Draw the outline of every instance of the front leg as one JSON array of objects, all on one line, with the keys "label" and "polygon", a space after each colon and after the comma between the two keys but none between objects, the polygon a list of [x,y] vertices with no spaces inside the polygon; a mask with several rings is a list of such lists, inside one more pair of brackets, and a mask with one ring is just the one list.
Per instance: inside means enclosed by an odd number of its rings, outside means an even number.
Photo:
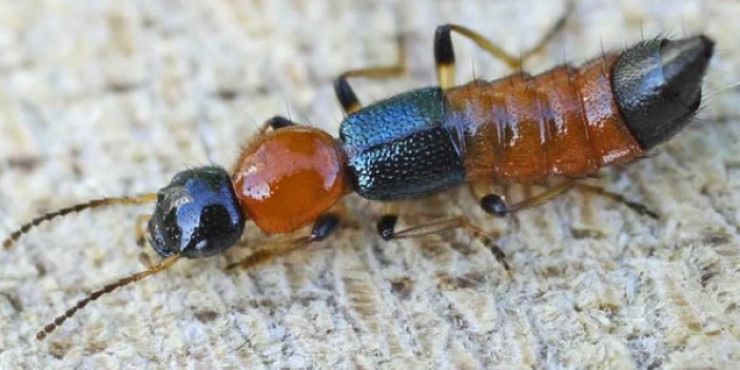
[{"label": "front leg", "polygon": [[268,120],[264,123],[263,123],[258,132],[258,135],[262,135],[269,129],[277,130],[286,127],[297,125],[296,123],[284,117],[280,116],[274,116]]},{"label": "front leg", "polygon": [[227,265],[226,269],[230,270],[238,267],[243,268],[249,268],[261,263],[269,260],[274,257],[299,249],[313,243],[323,241],[337,230],[341,223],[341,217],[336,213],[327,213],[317,218],[313,225],[310,235],[304,236],[298,236],[287,241],[281,241],[269,242],[259,247],[251,254],[245,258],[237,262]]}]

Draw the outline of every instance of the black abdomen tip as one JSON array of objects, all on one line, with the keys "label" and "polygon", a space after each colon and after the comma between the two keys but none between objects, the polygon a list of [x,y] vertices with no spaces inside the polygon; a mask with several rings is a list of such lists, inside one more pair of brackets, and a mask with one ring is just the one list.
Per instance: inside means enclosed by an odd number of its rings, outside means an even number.
[{"label": "black abdomen tip", "polygon": [[708,37],[701,35],[677,40],[662,39],[640,43],[621,54],[612,72],[612,85],[618,106],[627,126],[634,137],[643,149],[649,149],[671,137],[687,124],[700,106],[701,100],[701,83],[714,50],[714,42]]}]

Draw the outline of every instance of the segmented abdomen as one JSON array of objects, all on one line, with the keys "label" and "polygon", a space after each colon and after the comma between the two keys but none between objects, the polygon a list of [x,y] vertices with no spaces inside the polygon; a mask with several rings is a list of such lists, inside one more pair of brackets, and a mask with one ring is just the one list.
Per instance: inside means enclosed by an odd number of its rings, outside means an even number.
[{"label": "segmented abdomen", "polygon": [[579,68],[562,66],[536,76],[515,75],[491,82],[475,81],[446,91],[447,116],[446,123],[452,130],[456,130],[464,140],[463,150],[467,181],[492,180],[499,182],[525,182],[542,180],[553,175],[576,177],[588,175],[609,164],[625,162],[640,156],[643,152],[629,131],[620,115],[612,90],[610,75],[617,56],[608,56],[594,60]]}]

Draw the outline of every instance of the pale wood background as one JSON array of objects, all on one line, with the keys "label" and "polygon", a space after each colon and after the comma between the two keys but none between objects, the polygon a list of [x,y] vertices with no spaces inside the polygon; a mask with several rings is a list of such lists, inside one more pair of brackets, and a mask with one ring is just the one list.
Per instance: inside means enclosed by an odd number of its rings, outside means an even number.
[{"label": "pale wood background", "polygon": [[[728,0],[691,1],[581,0],[562,36],[526,67],[534,73],[567,60],[580,61],[661,33],[676,36],[703,32],[718,40],[718,51],[707,81],[708,100],[699,120],[650,158],[623,169],[604,172],[604,184],[659,211],[663,218],[655,222],[607,201],[575,193],[507,220],[487,218],[464,190],[405,207],[405,214],[469,214],[488,231],[504,233],[500,242],[516,272],[511,280],[482,246],[462,234],[385,244],[374,233],[373,216],[382,208],[352,196],[346,202],[353,211],[345,229],[319,248],[287,256],[252,271],[224,274],[225,263],[249,252],[244,248],[215,259],[181,262],[173,270],[97,301],[42,344],[33,339],[37,329],[90,289],[141,269],[133,236],[135,217],[151,208],[118,208],[77,215],[36,230],[12,251],[0,251],[0,368],[441,368],[737,368],[740,364],[738,224],[740,220],[740,92],[726,87],[740,81],[739,2]],[[4,1],[0,1],[0,236],[40,212],[95,197],[152,191],[164,185],[177,170],[214,161],[228,167],[260,122],[277,113],[335,132],[342,115],[332,93],[331,80],[343,70],[395,61],[394,35],[403,31],[409,41],[409,76],[396,81],[354,83],[362,101],[369,102],[409,88],[433,84],[432,36],[436,25],[451,21],[473,27],[516,54],[535,42],[565,8],[557,1],[152,1]],[[492,78],[506,74],[506,69],[463,40],[455,39],[461,81],[477,76]],[[250,228],[245,244],[254,243],[259,233]]]}]

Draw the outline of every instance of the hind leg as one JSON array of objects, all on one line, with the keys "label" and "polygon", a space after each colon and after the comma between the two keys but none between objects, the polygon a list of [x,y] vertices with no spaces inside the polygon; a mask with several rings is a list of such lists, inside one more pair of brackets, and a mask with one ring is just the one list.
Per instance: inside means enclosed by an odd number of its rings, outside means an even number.
[{"label": "hind leg", "polygon": [[521,201],[511,204],[507,204],[504,193],[486,192],[482,191],[482,184],[477,184],[471,187],[471,191],[478,200],[481,207],[485,212],[495,216],[502,217],[507,215],[524,209],[531,208],[544,204],[577,186],[576,181],[566,180],[556,185],[552,186],[537,194],[532,196],[527,196]]},{"label": "hind leg", "polygon": [[479,200],[481,208],[486,212],[495,216],[501,217],[524,209],[531,208],[544,204],[574,188],[586,192],[601,196],[613,201],[624,205],[641,215],[648,216],[655,219],[659,218],[658,214],[640,203],[628,200],[620,194],[608,191],[604,188],[582,183],[576,180],[568,179],[558,184],[549,187],[540,193],[510,205],[506,203],[504,194],[498,193],[481,191],[484,184],[476,184],[470,188],[474,195]]},{"label": "hind leg", "polygon": [[631,209],[641,215],[650,217],[654,219],[659,219],[659,214],[643,204],[629,200],[620,194],[608,191],[602,187],[581,183],[576,183],[575,187],[582,191],[601,196],[615,202],[620,203]]},{"label": "hind leg", "polygon": [[521,70],[524,62],[530,57],[542,51],[547,45],[565,26],[567,18],[573,7],[573,3],[568,3],[565,11],[549,30],[534,46],[522,53],[520,57],[516,57],[510,54],[480,34],[470,29],[463,26],[452,24],[448,24],[437,27],[434,40],[434,52],[438,82],[441,88],[445,90],[455,86],[455,59],[453,46],[450,34],[454,32],[471,40],[479,47],[486,51],[494,58],[504,63],[513,70]]}]

